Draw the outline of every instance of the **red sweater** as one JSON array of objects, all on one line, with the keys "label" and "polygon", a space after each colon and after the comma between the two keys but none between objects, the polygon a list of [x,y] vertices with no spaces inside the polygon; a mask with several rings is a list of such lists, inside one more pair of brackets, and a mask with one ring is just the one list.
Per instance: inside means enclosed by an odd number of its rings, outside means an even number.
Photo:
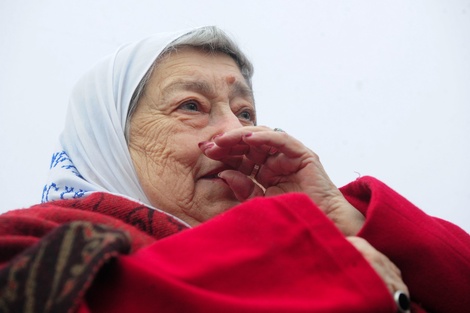
[{"label": "red sweater", "polygon": [[[123,198],[103,193],[96,193],[84,199],[58,201],[9,212],[0,216],[0,306],[16,312],[30,310],[35,311],[128,312],[394,312],[396,308],[387,288],[371,267],[309,198],[302,194],[290,194],[269,198],[257,198],[246,202],[193,229],[188,229],[170,217]],[[447,222],[428,216],[382,183],[370,177],[364,177],[341,189],[347,199],[366,216],[366,222],[359,234],[392,260],[401,270],[412,297],[414,311],[445,312],[467,312],[470,304],[470,236],[458,227]]]}]

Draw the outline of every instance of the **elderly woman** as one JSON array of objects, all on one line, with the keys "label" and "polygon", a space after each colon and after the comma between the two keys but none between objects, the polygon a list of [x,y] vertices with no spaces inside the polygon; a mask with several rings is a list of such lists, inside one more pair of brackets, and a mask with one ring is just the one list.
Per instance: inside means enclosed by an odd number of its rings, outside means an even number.
[{"label": "elderly woman", "polygon": [[223,32],[213,26],[159,35],[122,47],[113,55],[100,62],[79,81],[72,96],[64,130],[60,138],[60,148],[53,156],[50,168],[50,179],[43,192],[43,203],[26,209],[8,212],[0,217],[1,271],[0,312],[139,312],[146,311],[179,312],[395,312],[409,310],[408,295],[414,312],[465,312],[470,306],[470,238],[463,230],[447,222],[428,216],[382,183],[370,177],[361,178],[340,190],[331,182],[314,152],[282,130],[256,126],[256,113],[251,82],[252,66],[245,56]]}]

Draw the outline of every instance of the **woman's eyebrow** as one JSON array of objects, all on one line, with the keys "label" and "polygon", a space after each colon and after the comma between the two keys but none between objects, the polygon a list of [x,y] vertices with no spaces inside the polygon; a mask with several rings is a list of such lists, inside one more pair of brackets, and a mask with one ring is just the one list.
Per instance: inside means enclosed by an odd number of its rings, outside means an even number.
[{"label": "woman's eyebrow", "polygon": [[[212,96],[216,96],[216,91],[214,87],[207,82],[199,80],[178,80],[166,86],[162,90],[162,95],[166,96],[178,91],[192,91],[198,93]],[[252,90],[249,86],[242,82],[236,80],[230,87],[230,93],[229,95],[231,98],[236,97],[240,97],[247,98],[253,101],[254,99]]]},{"label": "woman's eyebrow", "polygon": [[249,99],[254,102],[254,97],[252,89],[246,84],[245,83],[240,81],[236,81],[231,85],[230,96],[232,98],[237,97],[241,97],[247,99]]},{"label": "woman's eyebrow", "polygon": [[204,81],[194,80],[179,80],[173,82],[162,89],[162,95],[168,95],[178,91],[192,91],[198,93],[204,94],[208,94],[212,95],[215,94],[215,91],[210,84]]}]

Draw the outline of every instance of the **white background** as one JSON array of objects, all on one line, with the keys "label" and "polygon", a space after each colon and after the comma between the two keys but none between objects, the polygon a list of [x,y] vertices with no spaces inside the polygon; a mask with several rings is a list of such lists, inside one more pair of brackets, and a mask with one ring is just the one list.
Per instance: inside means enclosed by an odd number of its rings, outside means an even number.
[{"label": "white background", "polygon": [[470,231],[470,1],[445,0],[343,1],[129,1],[119,0],[43,1],[0,0],[0,212],[39,202],[52,151],[62,128],[70,90],[77,78],[103,56],[113,52],[120,44],[154,33],[211,24],[219,26],[235,37],[255,65],[254,86],[260,124],[284,129],[318,153],[333,181],[338,185],[343,185],[361,175],[372,175],[382,180],[430,214],[452,221]]}]

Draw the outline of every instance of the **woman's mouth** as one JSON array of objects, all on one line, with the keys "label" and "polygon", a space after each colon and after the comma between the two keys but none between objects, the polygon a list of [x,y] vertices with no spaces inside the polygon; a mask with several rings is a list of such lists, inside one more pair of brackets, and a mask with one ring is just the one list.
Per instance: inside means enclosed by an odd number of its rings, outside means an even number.
[{"label": "woman's mouth", "polygon": [[208,171],[202,176],[201,175],[200,179],[209,179],[207,180],[216,179],[220,179],[220,177],[218,176],[222,171],[230,169],[226,166],[220,166],[218,167]]},{"label": "woman's mouth", "polygon": [[215,173],[213,174],[206,175],[200,178],[204,179],[212,179],[221,178],[217,175],[220,173]]}]

